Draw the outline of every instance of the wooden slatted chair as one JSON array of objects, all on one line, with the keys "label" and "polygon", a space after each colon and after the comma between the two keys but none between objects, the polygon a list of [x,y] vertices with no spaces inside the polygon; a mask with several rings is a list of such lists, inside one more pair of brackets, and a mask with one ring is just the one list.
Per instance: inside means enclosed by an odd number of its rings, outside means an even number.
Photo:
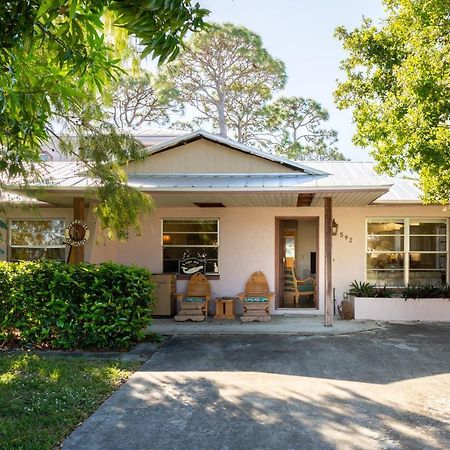
[{"label": "wooden slatted chair", "polygon": [[267,322],[271,320],[271,317],[269,313],[269,305],[274,296],[274,292],[269,292],[269,286],[266,277],[262,272],[259,271],[252,274],[246,284],[245,288],[245,292],[237,295],[238,298],[243,301],[244,314],[241,317],[241,322],[250,322],[254,321],[263,322]]},{"label": "wooden slatted chair", "polygon": [[299,279],[295,267],[285,267],[284,277],[285,281],[284,285],[285,292],[289,292],[293,294],[293,299],[294,303],[300,303],[302,297],[308,297],[312,296],[314,304],[316,300],[316,280],[312,277],[308,277],[304,279]]},{"label": "wooden slatted chair", "polygon": [[188,283],[186,293],[177,293],[177,299],[180,305],[180,310],[175,317],[175,321],[204,321],[208,314],[208,305],[211,298],[211,288],[208,280],[204,274],[196,273],[191,278]]}]

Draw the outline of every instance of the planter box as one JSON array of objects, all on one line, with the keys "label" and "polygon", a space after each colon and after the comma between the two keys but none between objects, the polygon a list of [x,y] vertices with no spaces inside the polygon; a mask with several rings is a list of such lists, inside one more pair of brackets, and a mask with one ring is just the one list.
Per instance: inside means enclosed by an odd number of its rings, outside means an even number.
[{"label": "planter box", "polygon": [[352,303],[354,310],[354,319],[364,319],[386,321],[429,321],[450,322],[450,299],[444,298],[405,299],[396,297],[388,298],[375,298],[357,297],[349,296],[348,300]]}]

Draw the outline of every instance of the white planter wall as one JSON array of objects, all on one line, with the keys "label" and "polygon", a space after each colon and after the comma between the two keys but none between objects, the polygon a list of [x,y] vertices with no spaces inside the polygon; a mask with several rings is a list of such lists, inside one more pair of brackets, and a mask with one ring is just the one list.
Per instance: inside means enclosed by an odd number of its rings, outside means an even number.
[{"label": "white planter wall", "polygon": [[450,322],[450,299],[441,298],[419,299],[389,298],[379,298],[349,297],[349,301],[353,304],[355,319],[364,319],[386,321],[429,321]]}]

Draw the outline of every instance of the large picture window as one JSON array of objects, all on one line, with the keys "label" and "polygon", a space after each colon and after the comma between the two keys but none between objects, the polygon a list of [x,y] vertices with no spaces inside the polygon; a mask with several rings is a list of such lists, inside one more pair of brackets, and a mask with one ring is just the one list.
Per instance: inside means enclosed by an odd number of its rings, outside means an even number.
[{"label": "large picture window", "polygon": [[415,219],[411,218],[395,219],[367,219],[366,275],[367,281],[379,285],[399,287],[411,284],[433,284],[438,285],[447,283],[447,219]]},{"label": "large picture window", "polygon": [[219,260],[218,256],[219,248],[219,223],[218,219],[198,219],[194,220],[188,219],[179,220],[171,219],[163,220],[162,233],[163,259],[163,273],[178,273],[179,267],[179,261],[189,258],[197,258],[206,262],[206,274],[219,274]]},{"label": "large picture window", "polygon": [[65,225],[63,219],[18,219],[9,221],[9,261],[48,259],[65,261],[66,248],[64,242],[64,237]]}]

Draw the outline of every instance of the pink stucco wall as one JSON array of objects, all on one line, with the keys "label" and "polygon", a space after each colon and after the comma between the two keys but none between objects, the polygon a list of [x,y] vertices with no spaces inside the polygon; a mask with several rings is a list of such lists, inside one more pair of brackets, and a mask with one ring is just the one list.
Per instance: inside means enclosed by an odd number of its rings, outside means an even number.
[{"label": "pink stucco wall", "polygon": [[[266,274],[271,290],[275,290],[275,218],[319,217],[318,279],[319,295],[319,310],[280,310],[284,313],[311,314],[323,312],[324,279],[323,274],[324,261],[323,236],[323,208],[296,208],[229,207],[208,209],[196,208],[159,208],[152,214],[142,219],[142,229],[140,238],[133,235],[124,243],[113,242],[101,238],[100,228],[91,210],[87,216],[91,231],[91,237],[85,248],[85,260],[95,263],[111,260],[126,264],[134,264],[147,267],[154,273],[160,273],[162,269],[161,225],[163,218],[220,218],[220,248],[219,252],[221,276],[219,280],[211,280],[212,289],[215,296],[233,295],[243,290],[247,279],[252,272],[260,270]],[[339,303],[353,280],[365,280],[366,217],[448,217],[448,212],[441,207],[405,206],[373,206],[363,208],[333,208],[333,216],[339,225],[338,236],[333,237],[333,285],[336,289],[336,298]],[[72,208],[41,208],[40,213],[41,217],[60,217],[70,221],[72,217]],[[28,211],[11,212],[8,217],[35,217],[35,213]],[[182,291],[187,281],[178,281],[177,289]],[[349,238],[339,237],[340,231]]]},{"label": "pink stucco wall", "polygon": [[[141,237],[131,236],[127,243],[109,243],[92,246],[89,259],[94,262],[110,259],[127,264],[136,264],[145,266],[155,273],[160,273],[162,269],[161,246],[161,222],[163,218],[220,218],[220,280],[211,280],[212,288],[215,296],[224,296],[241,292],[249,275],[256,270],[262,270],[266,275],[271,289],[275,291],[275,217],[319,217],[318,279],[319,293],[319,310],[282,310],[283,313],[310,314],[323,312],[324,284],[323,269],[323,208],[239,208],[230,208],[205,209],[195,208],[160,208],[143,221]],[[336,290],[336,297],[338,304],[353,280],[365,281],[366,218],[373,217],[448,217],[447,213],[442,207],[396,206],[388,207],[374,206],[362,208],[333,208],[333,216],[339,226],[338,235],[333,238],[333,286]],[[177,290],[183,291],[186,282],[178,280]],[[339,237],[342,231],[345,237]]]}]

